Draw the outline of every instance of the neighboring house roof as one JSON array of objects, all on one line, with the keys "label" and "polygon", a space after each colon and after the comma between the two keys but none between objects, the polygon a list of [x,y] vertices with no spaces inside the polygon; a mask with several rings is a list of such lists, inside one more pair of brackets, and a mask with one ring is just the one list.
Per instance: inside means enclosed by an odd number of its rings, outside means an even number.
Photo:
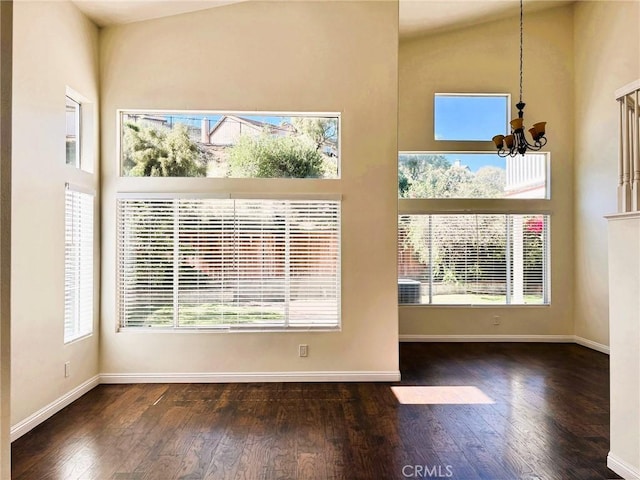
[{"label": "neighboring house roof", "polygon": [[283,126],[280,126],[269,123],[237,116],[233,115],[223,115],[218,121],[209,132],[209,136],[213,135],[218,128],[227,120],[235,121],[261,130],[266,128],[271,132],[276,132],[280,131],[287,132],[291,131],[291,129]]},{"label": "neighboring house roof", "polygon": [[130,119],[141,120],[149,121],[154,122],[166,124],[168,122],[167,121],[166,117],[146,114],[129,113],[127,114]]}]

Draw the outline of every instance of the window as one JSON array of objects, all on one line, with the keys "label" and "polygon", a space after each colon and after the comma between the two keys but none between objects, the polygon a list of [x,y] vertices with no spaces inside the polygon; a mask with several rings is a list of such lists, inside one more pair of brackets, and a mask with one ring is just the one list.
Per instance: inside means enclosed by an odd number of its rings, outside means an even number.
[{"label": "window", "polygon": [[513,215],[509,214],[489,215],[473,214],[402,215],[399,220],[398,261],[399,274],[398,291],[399,303],[418,304],[484,305],[499,304],[549,304],[548,285],[548,215]]},{"label": "window", "polygon": [[461,141],[490,141],[494,135],[501,133],[506,134],[509,109],[509,94],[452,94],[436,93],[434,99],[434,138],[438,140]]},{"label": "window", "polygon": [[67,186],[65,197],[65,299],[64,336],[65,343],[69,342],[92,333],[93,327],[93,256],[94,250],[93,237],[94,196]]},{"label": "window", "polygon": [[69,96],[66,96],[66,164],[80,169],[81,164],[81,104]]},{"label": "window", "polygon": [[297,200],[206,198],[172,195],[123,195],[118,199],[118,284],[120,328],[191,329],[197,328],[258,329],[338,327],[340,322],[340,200]]},{"label": "window", "polygon": [[454,198],[512,199],[548,199],[547,173],[548,169],[548,156],[544,153],[528,153],[523,156],[502,158],[493,153],[461,152],[450,153],[426,152],[412,153],[402,151],[399,155],[399,198],[439,199]]},{"label": "window", "polygon": [[[538,152],[504,158],[497,155],[494,151],[445,151],[400,152],[398,159],[399,233],[398,240],[398,304],[423,305],[550,305],[550,217],[547,206],[549,198],[549,153]],[[435,94],[434,103],[435,140],[449,140],[449,147],[462,144],[454,142],[483,141],[488,143],[495,133],[506,132],[510,98],[509,94]]]},{"label": "window", "polygon": [[327,179],[339,177],[339,114],[267,114],[203,112],[161,112],[121,111],[120,116],[120,155],[122,176],[154,177],[313,178]]}]

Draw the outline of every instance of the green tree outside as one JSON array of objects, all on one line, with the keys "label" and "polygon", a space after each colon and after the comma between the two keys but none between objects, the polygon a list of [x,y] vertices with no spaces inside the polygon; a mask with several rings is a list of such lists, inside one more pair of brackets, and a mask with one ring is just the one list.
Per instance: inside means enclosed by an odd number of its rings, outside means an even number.
[{"label": "green tree outside", "polygon": [[229,174],[233,177],[268,178],[318,178],[324,176],[325,171],[323,157],[310,140],[296,136],[274,136],[266,133],[257,137],[241,136],[236,144],[229,149]]},{"label": "green tree outside", "polygon": [[124,124],[123,143],[123,165],[124,173],[129,176],[150,177],[201,177],[206,175],[207,165],[207,155],[189,138],[187,127],[182,124],[177,124],[170,128],[143,123],[139,124],[128,122]]}]

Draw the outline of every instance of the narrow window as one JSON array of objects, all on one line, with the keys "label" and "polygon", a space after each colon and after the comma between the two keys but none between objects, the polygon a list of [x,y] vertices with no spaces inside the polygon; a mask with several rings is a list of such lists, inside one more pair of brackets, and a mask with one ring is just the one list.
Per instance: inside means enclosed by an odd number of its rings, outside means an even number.
[{"label": "narrow window", "polygon": [[93,327],[93,280],[94,246],[93,242],[94,236],[93,230],[94,220],[94,196],[90,194],[76,190],[68,186],[65,195],[65,300],[64,339],[65,343],[69,342],[92,333]]},{"label": "narrow window", "polygon": [[66,95],[66,164],[79,168],[81,167],[81,104],[70,97]]}]

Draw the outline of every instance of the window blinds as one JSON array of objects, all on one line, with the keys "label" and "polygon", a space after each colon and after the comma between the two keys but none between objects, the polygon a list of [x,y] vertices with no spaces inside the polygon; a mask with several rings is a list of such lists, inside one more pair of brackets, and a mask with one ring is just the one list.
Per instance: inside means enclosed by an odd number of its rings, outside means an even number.
[{"label": "window blinds", "polygon": [[408,215],[400,217],[398,254],[399,276],[398,291],[399,303],[436,304],[549,304],[548,291],[548,231],[549,217],[544,215],[493,215],[465,214],[449,215],[439,214],[435,215]]},{"label": "window blinds", "polygon": [[93,325],[93,255],[94,195],[74,190],[71,186],[65,191],[65,300],[64,339],[65,343],[92,333]]},{"label": "window blinds", "polygon": [[120,198],[118,202],[118,280],[120,327],[209,328],[285,328],[334,327],[340,324],[340,202],[331,200],[290,200],[187,198]]}]

